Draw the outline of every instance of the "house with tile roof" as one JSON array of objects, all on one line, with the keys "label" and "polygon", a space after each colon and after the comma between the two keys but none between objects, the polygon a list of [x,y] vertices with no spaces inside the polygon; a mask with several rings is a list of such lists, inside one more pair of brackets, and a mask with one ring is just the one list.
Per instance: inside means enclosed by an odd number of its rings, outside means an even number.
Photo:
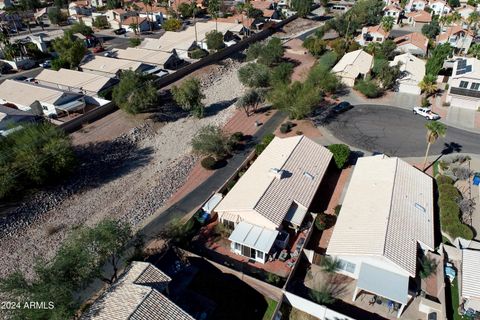
[{"label": "house with tile roof", "polygon": [[412,33],[408,34],[398,37],[393,40],[397,46],[396,51],[403,53],[410,53],[417,56],[427,56],[428,46],[429,39],[422,34],[417,32]]},{"label": "house with tile roof", "polygon": [[469,19],[470,14],[476,11],[476,8],[470,5],[465,5],[460,8],[456,8],[456,10],[455,11],[459,13],[461,16],[463,20],[467,21],[468,17]]},{"label": "house with tile roof", "polygon": [[427,7],[428,3],[428,1],[424,0],[410,0],[406,5],[405,7],[405,11],[409,13],[409,12],[422,11]]},{"label": "house with tile roof", "polygon": [[397,86],[398,92],[418,95],[422,94],[419,85],[419,84],[423,79],[425,75],[425,68],[426,62],[423,60],[416,57],[410,53],[406,53],[399,55],[395,56],[394,60],[390,62],[390,66],[400,65],[401,76],[397,80]]},{"label": "house with tile roof", "polygon": [[364,78],[370,71],[373,65],[373,56],[367,53],[361,49],[344,54],[340,60],[332,69],[332,73],[340,77],[341,81],[346,85],[350,87],[354,87],[356,79]]},{"label": "house with tile roof", "polygon": [[480,314],[480,276],[479,272],[480,268],[480,250],[464,249],[462,251],[461,285],[461,293],[460,291],[462,309],[468,314],[473,315],[476,313]]},{"label": "house with tile roof", "polygon": [[432,16],[429,12],[422,10],[418,11],[413,11],[406,14],[406,23],[413,26],[417,26],[421,27],[424,25],[429,24],[432,20]]},{"label": "house with tile roof", "polygon": [[446,102],[450,103],[451,107],[465,108],[475,110],[477,110],[480,105],[480,60],[473,58],[463,58],[459,57],[455,59],[453,66],[452,74],[449,78],[449,86],[447,94]]},{"label": "house with tile roof", "polygon": [[339,262],[338,272],[356,280],[353,301],[362,291],[377,295],[399,304],[397,316],[399,317],[412,298],[409,292],[409,279],[417,277],[418,256],[434,249],[434,215],[433,182],[432,178],[406,162],[396,157],[389,158],[384,155],[379,155],[358,159],[346,192],[339,215],[327,248],[326,254]]},{"label": "house with tile roof", "polygon": [[448,2],[443,0],[434,0],[429,2],[428,6],[432,11],[432,13],[436,15],[441,17],[445,15],[447,15],[452,12],[452,9]]},{"label": "house with tile roof", "polygon": [[381,25],[377,25],[375,26],[367,27],[363,27],[362,30],[361,34],[357,36],[358,37],[354,40],[362,46],[366,46],[370,43],[383,43],[387,38],[389,34]]},{"label": "house with tile roof", "polygon": [[394,19],[394,23],[397,24],[399,21],[401,14],[403,11],[403,9],[398,5],[395,4],[391,4],[383,8],[384,16],[389,16],[393,18]]},{"label": "house with tile roof", "polygon": [[297,230],[301,227],[316,194],[331,162],[332,154],[329,150],[310,139],[304,136],[285,138],[275,138],[241,177],[235,185],[225,196],[215,209],[220,223],[233,230],[230,239],[233,252],[251,257],[255,260],[262,263],[266,261],[277,236],[282,229],[286,228]]},{"label": "house with tile roof", "polygon": [[448,43],[453,47],[456,53],[467,53],[473,41],[473,32],[458,25],[447,27],[447,28],[436,37],[436,43],[437,45],[441,44]]},{"label": "house with tile roof", "polygon": [[83,320],[128,320],[132,319],[153,320],[193,320],[195,319],[168,298],[168,288],[171,278],[150,263],[144,262],[134,261],[120,278],[84,312],[80,319]]}]

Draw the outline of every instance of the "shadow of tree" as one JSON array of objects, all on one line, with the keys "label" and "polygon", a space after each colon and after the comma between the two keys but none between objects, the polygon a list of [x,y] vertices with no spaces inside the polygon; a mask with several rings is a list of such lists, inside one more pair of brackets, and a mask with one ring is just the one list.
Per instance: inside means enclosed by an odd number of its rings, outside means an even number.
[{"label": "shadow of tree", "polygon": [[205,117],[208,117],[213,116],[217,114],[221,111],[229,107],[237,101],[237,98],[232,98],[234,99],[220,101],[212,104],[208,106],[206,106],[204,114]]}]

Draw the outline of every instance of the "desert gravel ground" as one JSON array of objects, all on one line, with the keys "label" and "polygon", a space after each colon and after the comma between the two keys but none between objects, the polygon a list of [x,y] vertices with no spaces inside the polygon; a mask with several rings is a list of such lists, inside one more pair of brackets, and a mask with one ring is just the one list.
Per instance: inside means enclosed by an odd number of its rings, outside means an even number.
[{"label": "desert gravel ground", "polygon": [[83,147],[79,151],[80,165],[74,176],[63,185],[53,190],[39,192],[32,199],[17,210],[17,219],[0,220],[0,250],[2,257],[0,264],[0,278],[18,269],[32,277],[32,266],[37,258],[49,259],[53,256],[67,234],[73,227],[81,225],[93,225],[105,217],[124,219],[134,226],[138,225],[142,220],[162,207],[168,199],[185,181],[196,160],[190,153],[190,139],[204,125],[209,124],[224,125],[233,115],[235,110],[234,99],[240,96],[244,89],[237,79],[237,71],[242,63],[228,58],[219,65],[209,66],[207,73],[202,75],[201,81],[203,85],[208,116],[204,119],[184,118],[161,126],[153,125],[148,121],[115,139]]}]

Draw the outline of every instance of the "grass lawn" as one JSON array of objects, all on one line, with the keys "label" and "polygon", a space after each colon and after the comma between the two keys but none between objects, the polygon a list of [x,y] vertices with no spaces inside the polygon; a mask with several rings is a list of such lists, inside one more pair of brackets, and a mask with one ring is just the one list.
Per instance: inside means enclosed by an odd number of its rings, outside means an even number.
[{"label": "grass lawn", "polygon": [[438,174],[439,172],[438,168],[439,166],[439,162],[437,161],[435,161],[433,165],[433,175],[434,179]]},{"label": "grass lawn", "polygon": [[462,320],[465,319],[465,318],[458,314],[459,304],[459,293],[458,278],[456,277],[450,286],[451,300],[451,305],[453,310],[448,310],[447,308],[447,313],[451,313],[448,315],[448,319],[458,320]]},{"label": "grass lawn", "polygon": [[266,298],[268,305],[267,309],[263,317],[263,320],[271,320],[273,316],[273,314],[277,306],[278,302],[269,298]]}]

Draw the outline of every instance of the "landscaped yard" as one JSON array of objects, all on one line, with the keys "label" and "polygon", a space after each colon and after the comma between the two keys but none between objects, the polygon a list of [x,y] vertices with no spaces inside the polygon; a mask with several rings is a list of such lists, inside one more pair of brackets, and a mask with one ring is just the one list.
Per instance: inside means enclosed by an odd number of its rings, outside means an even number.
[{"label": "landscaped yard", "polygon": [[264,315],[263,320],[271,320],[272,318],[278,303],[277,301],[267,298],[266,298],[268,305],[268,307]]},{"label": "landscaped yard", "polygon": [[447,309],[447,313],[448,319],[459,320],[461,320],[466,319],[459,314],[458,315],[459,303],[459,296],[458,277],[457,279],[456,277],[450,286],[451,305],[453,310],[448,310],[448,307]]}]

